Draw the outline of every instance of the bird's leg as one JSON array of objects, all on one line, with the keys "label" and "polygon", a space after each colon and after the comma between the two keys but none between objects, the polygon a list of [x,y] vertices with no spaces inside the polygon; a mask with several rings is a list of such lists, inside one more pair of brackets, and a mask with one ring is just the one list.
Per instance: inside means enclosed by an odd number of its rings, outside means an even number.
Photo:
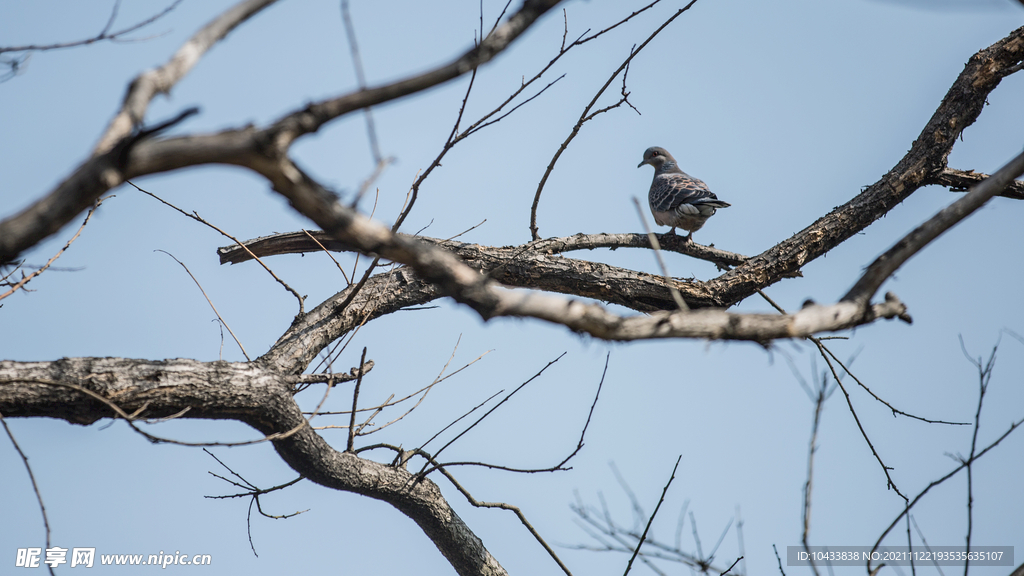
[{"label": "bird's leg", "polygon": [[666,235],[672,235],[672,236],[676,235],[675,229],[677,228],[673,227],[671,229]]},{"label": "bird's leg", "polygon": [[683,242],[688,242],[686,243],[692,242],[692,236],[693,232],[691,231],[686,237]]}]

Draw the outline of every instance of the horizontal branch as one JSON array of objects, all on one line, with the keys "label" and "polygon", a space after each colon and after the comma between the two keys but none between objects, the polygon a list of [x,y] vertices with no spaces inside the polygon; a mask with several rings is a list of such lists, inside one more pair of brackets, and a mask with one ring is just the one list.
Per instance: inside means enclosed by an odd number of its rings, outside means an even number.
[{"label": "horizontal branch", "polygon": [[304,374],[292,377],[292,381],[297,384],[324,383],[328,383],[332,385],[356,380],[371,371],[375,365],[374,360],[368,360],[359,367],[352,367],[348,373],[326,373]]},{"label": "horizontal branch", "polygon": [[19,52],[46,51],[83,46],[107,40],[117,40],[121,37],[147,26],[158,20],[176,8],[184,0],[174,0],[174,2],[156,14],[134,24],[116,31],[110,30],[117,16],[118,6],[116,2],[110,18],[102,31],[95,36],[81,40],[56,43],[43,45],[35,44],[15,46],[0,47],[0,54],[7,52]]},{"label": "horizontal branch", "polygon": [[[989,175],[971,170],[967,171],[947,168],[940,173],[929,178],[927,183],[948,187],[951,191],[960,192],[965,192],[974,186],[989,178]],[[998,196],[1019,200],[1024,200],[1024,181],[1014,180],[1001,192],[996,195]]]},{"label": "horizontal branch", "polygon": [[619,340],[678,337],[766,341],[776,338],[803,337],[821,331],[841,330],[881,317],[905,316],[905,308],[893,298],[874,307],[860,306],[844,303],[829,307],[811,306],[791,316],[733,314],[718,310],[702,310],[686,313],[660,313],[639,317],[625,317],[609,312],[600,306],[540,294],[510,291],[501,287],[460,260],[455,254],[414,238],[394,234],[385,226],[360,215],[340,203],[328,192],[289,163],[276,173],[267,174],[279,192],[288,198],[297,210],[309,217],[335,239],[359,249],[412,267],[421,278],[437,287],[438,291],[472,308],[485,319],[503,316],[532,317],[564,325],[575,331],[585,332],[602,339]]},{"label": "horizontal branch", "polygon": [[292,378],[255,363],[203,362],[181,359],[156,361],[109,358],[67,358],[52,362],[20,362],[0,361],[0,412],[6,417],[54,417],[83,425],[116,415],[108,405],[74,388],[85,390],[119,407],[122,412],[145,418],[170,417],[235,420],[246,423],[264,435],[295,430],[293,434],[272,441],[278,453],[299,475],[326,487],[368,496],[393,505],[415,521],[461,575],[506,573],[449,505],[436,485],[428,479],[418,481],[404,468],[385,465],[334,449],[310,428],[292,397]]},{"label": "horizontal branch", "polygon": [[[486,251],[496,250],[556,254],[580,250],[631,248],[652,249],[648,235],[635,233],[613,234],[581,234],[568,237],[543,239],[519,246],[505,248],[477,247]],[[254,254],[261,257],[275,255],[320,252],[324,248],[334,251],[356,251],[355,247],[334,240],[321,231],[276,234],[245,241],[245,246]],[[661,250],[682,254],[724,266],[734,266],[742,263],[748,258],[742,255],[686,241],[684,237],[666,234],[658,236]],[[248,251],[237,244],[217,249],[221,264],[237,264],[253,259]],[[440,240],[416,235],[418,239],[448,248],[452,246],[478,246]]]}]

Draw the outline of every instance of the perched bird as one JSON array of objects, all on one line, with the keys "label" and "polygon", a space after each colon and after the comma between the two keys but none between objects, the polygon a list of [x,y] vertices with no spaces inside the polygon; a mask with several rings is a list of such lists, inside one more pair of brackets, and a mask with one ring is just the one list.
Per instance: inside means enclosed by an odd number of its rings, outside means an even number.
[{"label": "perched bird", "polygon": [[651,147],[644,152],[643,159],[638,168],[648,163],[656,169],[649,193],[649,205],[657,224],[671,226],[670,234],[675,234],[676,226],[690,232],[685,241],[691,241],[693,232],[697,231],[720,208],[730,207],[729,203],[720,200],[712,193],[704,182],[688,175],[679,168],[673,156],[662,147]]}]

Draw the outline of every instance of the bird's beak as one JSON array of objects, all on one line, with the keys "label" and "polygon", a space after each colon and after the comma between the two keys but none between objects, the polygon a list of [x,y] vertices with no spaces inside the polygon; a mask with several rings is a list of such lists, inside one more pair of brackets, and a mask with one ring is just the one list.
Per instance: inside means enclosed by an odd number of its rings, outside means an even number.
[{"label": "bird's beak", "polygon": [[639,168],[646,164],[648,164],[648,162],[649,161],[645,160],[640,163],[639,163],[637,167]]}]

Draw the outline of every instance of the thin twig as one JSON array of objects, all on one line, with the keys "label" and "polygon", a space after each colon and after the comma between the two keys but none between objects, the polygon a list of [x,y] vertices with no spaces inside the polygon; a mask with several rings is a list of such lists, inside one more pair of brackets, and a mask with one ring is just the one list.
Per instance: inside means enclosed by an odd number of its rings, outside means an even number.
[{"label": "thin twig", "polygon": [[335,259],[329,250],[314,236],[306,229],[302,229],[303,234],[304,233],[324,251],[335,264],[344,277],[347,284],[351,286],[351,282],[346,272],[337,259]]},{"label": "thin twig", "polygon": [[[44,524],[45,532],[45,541],[47,550],[51,547],[51,531],[48,518],[39,487],[27,457],[20,447],[8,425],[2,413],[0,413],[0,424],[2,424],[5,431],[13,446],[21,458],[28,474],[31,483],[38,502]],[[54,567],[50,566],[51,575]]]},{"label": "thin twig", "polygon": [[6,293],[0,295],[0,300],[4,299],[18,290],[23,288],[29,281],[41,274],[50,267],[52,263],[64,253],[79,236],[84,228],[88,223],[96,209],[100,206],[103,201],[114,196],[99,198],[88,212],[86,218],[71,239],[53,256],[40,268],[24,277],[10,288]]},{"label": "thin twig", "polygon": [[449,428],[471,414],[497,396],[504,392],[504,388],[495,393],[473,408],[468,411],[436,433],[425,442],[418,448],[416,450],[422,451],[425,446],[435,439]]},{"label": "thin twig", "polygon": [[568,568],[557,555],[528,520],[525,515],[519,507],[505,503],[495,502],[484,502],[476,500],[445,468],[439,466],[439,471],[459,490],[471,505],[482,508],[497,508],[512,511],[519,519],[524,526],[545,550],[567,576],[573,576]]},{"label": "thin twig", "polygon": [[182,266],[193,280],[204,296],[219,320],[228,331],[239,347],[241,351],[248,361],[252,361],[240,341],[230,327],[219,313],[211,300],[201,285],[185,264],[184,264],[170,253],[161,249],[156,250],[156,251],[165,253]]},{"label": "thin twig", "polygon": [[[904,509],[881,534],[870,551],[872,554],[876,551],[885,537],[896,525],[930,490],[956,475],[961,470],[978,460],[999,444],[1019,427],[1024,424],[1024,418],[1012,423],[1006,431],[990,444],[970,458],[964,461],[958,466],[942,477],[929,483],[921,492],[906,505]],[[869,573],[871,572],[870,560],[867,566]]]},{"label": "thin twig", "polygon": [[440,465],[444,467],[463,466],[479,466],[492,469],[520,473],[539,473],[571,470],[571,467],[565,468],[564,466],[581,451],[584,445],[585,436],[602,389],[607,370],[610,357],[610,351],[606,355],[606,360],[600,381],[579,440],[576,448],[565,458],[557,464],[551,467],[536,469],[530,469],[516,468],[480,462],[446,462]]},{"label": "thin twig", "polygon": [[[823,374],[817,391],[812,428],[808,449],[807,477],[804,488],[803,522],[802,543],[805,551],[810,552],[809,538],[813,479],[814,456],[817,449],[816,444],[818,431],[825,400],[831,395],[828,390],[828,383]],[[815,576],[819,574],[817,567],[812,557],[810,563],[811,570]]]},{"label": "thin twig", "polygon": [[632,199],[637,210],[638,216],[649,239],[657,262],[661,270],[663,277],[670,292],[676,304],[680,311],[688,311],[689,308],[683,299],[669,273],[661,254],[660,245],[655,235],[651,230],[642,209],[639,199],[635,195]]},{"label": "thin twig", "polygon": [[667,492],[671,484],[675,478],[675,474],[681,459],[681,453],[677,459],[670,477],[663,489],[662,493],[657,505],[652,513],[642,534],[637,544],[624,572],[623,576],[627,576],[635,559],[639,553],[641,547],[645,541],[650,528],[665,498]]},{"label": "thin twig", "polygon": [[[871,395],[871,396],[891,410],[895,414],[901,415],[928,423],[933,424],[955,425],[959,426],[972,424],[968,422],[955,422],[929,419],[911,414],[895,408],[888,402],[878,396],[872,391],[862,382],[836,357],[834,353],[822,344],[822,349],[848,374],[853,378],[855,382]],[[810,338],[820,341],[822,338]]]},{"label": "thin twig", "polygon": [[[388,427],[405,418],[421,404],[435,385],[440,383],[457,374],[463,370],[474,364],[488,354],[491,351],[486,351],[475,359],[447,376],[442,376],[440,373],[437,378],[421,390],[423,393],[417,402],[404,413],[390,421],[367,432],[363,433],[361,428],[357,430],[357,434],[364,435],[375,433]],[[385,402],[385,406],[381,406],[381,410],[385,407],[392,405]],[[452,358],[455,353],[453,349]],[[447,363],[444,368],[447,369]]]},{"label": "thin twig", "polygon": [[636,48],[631,50],[630,54],[608,79],[595,95],[591,101],[584,109],[569,135],[556,152],[549,163],[539,183],[531,209],[530,226],[531,238],[536,241],[540,238],[537,223],[537,210],[541,194],[545,184],[560,156],[579,132],[585,122],[604,110],[590,114],[597,101],[619,73],[626,69],[631,61],[635,57],[666,27],[681,14],[689,9],[697,0],[691,0],[687,5],[680,9],[655,30],[647,39]]},{"label": "thin twig", "polygon": [[973,525],[973,469],[970,463],[973,459],[976,450],[978,433],[980,428],[980,416],[985,395],[991,378],[999,342],[994,346],[987,362],[983,365],[980,358],[974,359],[967,351],[962,336],[959,339],[964,356],[977,368],[979,380],[979,394],[973,429],[970,453],[967,462],[967,523],[966,546],[967,558],[964,563],[964,575],[968,576],[970,549]]},{"label": "thin twig", "polygon": [[[350,420],[347,447],[346,452],[353,452],[355,435],[355,417],[357,410],[358,397],[363,375],[361,372],[354,388],[352,404],[352,410]],[[364,347],[360,364],[362,365],[365,361],[367,349],[368,348]]]},{"label": "thin twig", "polygon": [[[564,352],[553,360],[547,363],[543,368],[530,378],[521,384],[498,403],[468,427],[443,446],[433,455],[436,460],[444,450],[460,438],[471,430],[507,401],[520,390],[532,381],[540,376],[548,368],[568,353]],[[419,478],[425,477],[427,473],[427,463],[424,466],[417,475]]]},{"label": "thin twig", "polygon": [[725,571],[720,574],[720,576],[726,576],[740,561],[744,559],[744,556],[741,555],[734,561],[732,565],[729,566]]},{"label": "thin twig", "polygon": [[[882,469],[887,479],[887,486],[890,488],[906,502],[908,501],[907,497],[903,495],[895,484],[889,472],[892,468],[885,465],[877,451],[871,442],[852,404],[851,397],[841,381],[830,358],[821,350],[822,357],[825,358],[826,362],[846,400],[850,411],[862,435]],[[816,343],[820,350],[824,345]]]},{"label": "thin twig", "polygon": [[146,194],[154,198],[167,206],[172,208],[182,214],[213,229],[234,242],[240,246],[268,272],[275,280],[298,300],[300,315],[304,313],[304,302],[305,298],[292,288],[280,278],[258,257],[236,238],[215,225],[207,221],[201,217],[195,212],[189,213],[148,191],[141,188],[127,179],[126,182],[137,190]]},{"label": "thin twig", "polygon": [[[931,553],[932,550],[925,537],[922,531],[917,524],[916,519],[913,515],[908,515],[912,523],[927,551]],[[931,556],[933,564],[941,576],[945,576],[937,560],[937,556],[933,553]]]},{"label": "thin twig", "polygon": [[[899,414],[914,419],[933,424],[958,425],[970,425],[970,423],[964,422],[954,422],[929,419],[905,412],[896,408],[891,404],[877,395],[860,380],[829,348],[822,343],[824,340],[836,339],[836,337],[819,337],[811,336],[806,338],[818,346],[826,353],[842,368],[845,373],[851,376],[857,384],[872,396],[876,400],[884,405],[892,411],[894,415]],[[760,288],[755,291],[774,308],[784,315],[788,314],[785,310],[768,296]]]},{"label": "thin twig", "polygon": [[295,484],[304,478],[300,476],[293,480],[280,485],[265,489],[261,489],[234,471],[207,449],[203,448],[204,452],[213,458],[223,467],[240,480],[242,484],[231,480],[215,473],[208,471],[209,474],[247,491],[246,492],[232,495],[212,496],[203,496],[208,499],[222,499],[246,497],[251,497],[247,513],[247,530],[250,546],[255,556],[258,557],[252,538],[251,520],[252,504],[256,504],[258,512],[265,517],[273,519],[286,519],[308,511],[309,509],[294,512],[290,514],[276,515],[271,515],[264,512],[259,501],[259,496],[288,487]]},{"label": "thin twig", "polygon": [[456,235],[446,239],[445,241],[450,241],[462,236],[484,224],[487,220],[485,219],[476,225]]},{"label": "thin twig", "polygon": [[[356,38],[354,25],[350,13],[348,0],[341,0],[341,12],[349,44],[359,89],[362,90],[366,88],[365,76]],[[364,111],[369,139],[374,160],[380,170],[385,163],[381,156],[370,106],[366,107]]]},{"label": "thin twig", "polygon": [[779,556],[777,549],[775,544],[772,545],[778,564],[778,567],[782,576],[786,576],[782,566],[781,559]]},{"label": "thin twig", "polygon": [[151,17],[116,32],[109,33],[117,14],[119,2],[116,2],[111,15],[106,25],[98,35],[87,39],[46,45],[30,45],[7,47],[0,47],[0,53],[9,52],[43,51],[82,46],[106,40],[115,40],[124,35],[144,27],[154,22],[176,8],[184,0],[175,0],[171,5]]}]

